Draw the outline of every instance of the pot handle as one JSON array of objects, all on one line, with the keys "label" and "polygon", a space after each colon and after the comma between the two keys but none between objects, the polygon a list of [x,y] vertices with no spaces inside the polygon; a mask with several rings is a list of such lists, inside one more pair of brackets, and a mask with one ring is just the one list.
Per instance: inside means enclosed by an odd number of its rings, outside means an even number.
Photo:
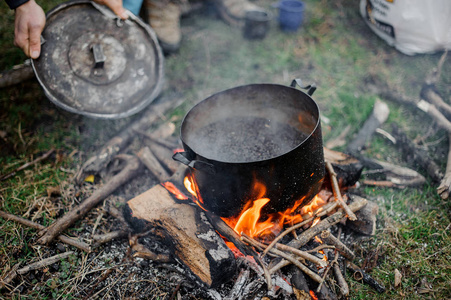
[{"label": "pot handle", "polygon": [[189,160],[187,157],[187,152],[177,152],[172,156],[173,160],[174,160],[186,165],[194,169],[206,172],[210,174],[215,174],[216,172],[214,165],[213,165],[209,163],[197,160]]},{"label": "pot handle", "polygon": [[291,87],[295,88],[296,87],[296,83],[301,89],[306,89],[309,96],[312,96],[316,89],[316,85],[314,83],[310,85],[305,86],[304,87],[301,79],[293,79],[292,84],[291,82]]}]

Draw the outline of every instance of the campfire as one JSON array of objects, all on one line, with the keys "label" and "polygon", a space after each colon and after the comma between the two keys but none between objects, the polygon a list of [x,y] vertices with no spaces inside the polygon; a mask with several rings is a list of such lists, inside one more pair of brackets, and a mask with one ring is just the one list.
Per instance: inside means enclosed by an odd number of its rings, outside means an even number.
[{"label": "campfire", "polygon": [[[365,282],[380,292],[385,291],[384,287],[353,263],[356,254],[341,240],[343,233],[352,229],[365,234],[372,234],[375,226],[376,205],[363,198],[349,194],[341,195],[351,189],[361,171],[358,161],[344,154],[325,149],[327,175],[320,191],[308,204],[301,205],[303,199],[296,200],[290,208],[280,212],[265,213],[264,207],[270,203],[271,199],[265,197],[265,187],[261,182],[255,181],[253,186],[259,197],[247,201],[240,213],[232,217],[219,217],[205,208],[194,177],[185,166],[180,166],[173,176],[167,178],[161,177],[161,185],[157,186],[128,202],[128,212],[130,223],[141,231],[151,228],[158,228],[164,231],[163,235],[175,254],[200,283],[209,287],[217,287],[226,282],[234,282],[230,295],[255,296],[255,288],[263,289],[270,295],[295,296],[299,299],[331,299],[348,296],[349,288],[344,274],[346,269],[350,270],[354,278]],[[162,171],[154,164],[148,164],[153,174],[158,174]],[[151,151],[140,158],[152,156]]]}]

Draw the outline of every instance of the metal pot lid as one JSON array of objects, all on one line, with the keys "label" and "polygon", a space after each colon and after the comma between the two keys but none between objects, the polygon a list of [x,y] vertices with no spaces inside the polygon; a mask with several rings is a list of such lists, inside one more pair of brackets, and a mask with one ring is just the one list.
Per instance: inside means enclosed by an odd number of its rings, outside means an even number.
[{"label": "metal pot lid", "polygon": [[89,1],[77,1],[62,4],[56,7],[47,14],[46,26],[42,34],[43,43],[40,57],[32,62],[34,72],[46,95],[53,103],[68,111],[92,117],[110,119],[126,117],[138,112],[151,103],[161,92],[164,76],[164,58],[155,34],[151,27],[129,12],[129,20],[122,21],[107,8]]}]

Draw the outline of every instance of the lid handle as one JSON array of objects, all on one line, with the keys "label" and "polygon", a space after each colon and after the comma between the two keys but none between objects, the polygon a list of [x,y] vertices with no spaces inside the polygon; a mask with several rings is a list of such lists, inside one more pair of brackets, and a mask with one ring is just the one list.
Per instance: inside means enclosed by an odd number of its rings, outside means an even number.
[{"label": "lid handle", "polygon": [[92,52],[94,57],[94,61],[95,63],[94,68],[99,69],[97,68],[102,68],[104,67],[104,63],[106,59],[106,56],[104,55],[103,48],[101,44],[93,44],[91,47]]}]

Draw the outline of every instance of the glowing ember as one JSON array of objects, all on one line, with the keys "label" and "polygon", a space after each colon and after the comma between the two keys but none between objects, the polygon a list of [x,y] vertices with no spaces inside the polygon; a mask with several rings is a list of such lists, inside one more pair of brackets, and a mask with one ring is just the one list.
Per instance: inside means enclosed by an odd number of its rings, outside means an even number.
[{"label": "glowing ember", "polygon": [[189,198],[184,194],[171,182],[165,182],[161,184],[164,187],[176,197],[177,199],[182,200],[188,200]]},{"label": "glowing ember", "polygon": [[318,300],[318,298],[314,292],[315,291],[310,290],[309,293],[312,299],[314,300]]}]

